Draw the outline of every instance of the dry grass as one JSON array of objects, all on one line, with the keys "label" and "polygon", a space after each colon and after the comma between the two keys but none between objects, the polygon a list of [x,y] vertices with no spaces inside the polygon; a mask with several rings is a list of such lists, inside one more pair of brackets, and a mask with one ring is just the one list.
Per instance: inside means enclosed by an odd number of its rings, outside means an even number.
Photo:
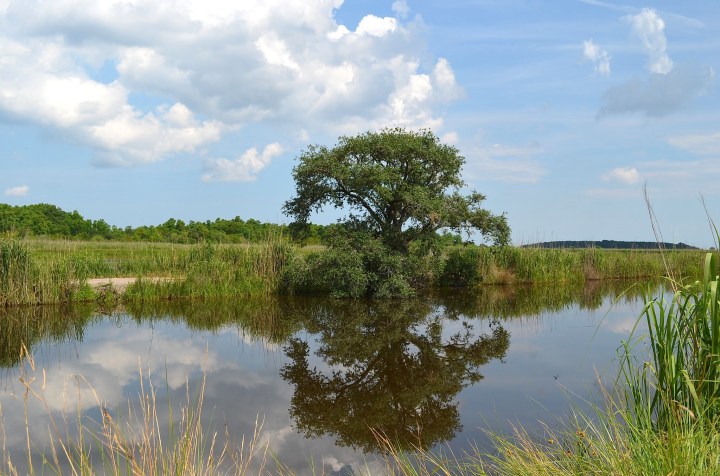
[{"label": "dry grass", "polygon": [[[198,388],[191,390],[186,383],[185,400],[176,412],[172,402],[167,402],[170,423],[168,428],[163,426],[160,411],[163,406],[150,376],[144,374],[141,365],[139,372],[140,391],[138,403],[128,403],[127,415],[121,418],[113,415],[113,410],[106,407],[101,398],[84,378],[77,377],[78,394],[90,394],[95,407],[100,409],[100,422],[84,414],[79,401],[74,411],[57,417],[51,408],[45,386],[45,369],[36,369],[33,357],[25,350],[22,357],[21,396],[25,420],[25,444],[24,455],[11,454],[3,439],[3,460],[0,473],[13,476],[24,474],[69,474],[75,476],[100,474],[111,475],[162,475],[269,474],[270,459],[267,445],[260,442],[262,422],[257,420],[255,433],[249,438],[242,438],[239,443],[233,442],[228,429],[222,434],[207,428],[203,420],[204,376]],[[50,444],[40,449],[34,440],[40,436],[34,433],[38,427],[30,422],[30,407],[38,404],[43,408],[47,417],[46,430]]]}]

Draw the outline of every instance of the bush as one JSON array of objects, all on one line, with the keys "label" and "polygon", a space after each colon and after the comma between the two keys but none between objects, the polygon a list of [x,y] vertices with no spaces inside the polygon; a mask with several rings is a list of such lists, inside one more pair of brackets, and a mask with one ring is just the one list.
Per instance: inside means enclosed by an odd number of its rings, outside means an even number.
[{"label": "bush", "polygon": [[290,293],[328,293],[334,297],[343,297],[356,298],[370,296],[381,298],[406,297],[415,295],[415,288],[428,281],[428,261],[417,257],[392,251],[377,239],[364,240],[336,241],[333,246],[321,252],[312,253],[303,258],[297,255],[284,267],[281,288]]},{"label": "bush", "polygon": [[481,255],[480,249],[476,247],[466,247],[462,248],[451,248],[445,261],[443,269],[439,279],[440,286],[471,286],[479,283],[482,279],[479,266]]}]

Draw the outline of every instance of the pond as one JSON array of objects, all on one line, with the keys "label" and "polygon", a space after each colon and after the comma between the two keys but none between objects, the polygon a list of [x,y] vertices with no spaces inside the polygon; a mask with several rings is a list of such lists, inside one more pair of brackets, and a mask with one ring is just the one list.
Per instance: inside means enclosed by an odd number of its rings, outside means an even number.
[{"label": "pond", "polygon": [[[259,441],[269,443],[271,467],[275,458],[298,474],[353,474],[354,469],[372,467],[378,447],[377,430],[401,446],[450,449],[458,456],[476,446],[490,450],[487,431],[507,433],[518,423],[533,432],[542,432],[542,423],[554,426],[573,409],[600,398],[598,376],[611,386],[617,347],[628,336],[642,308],[641,292],[649,286],[622,282],[592,282],[585,286],[486,287],[474,292],[444,292],[413,300],[357,301],[301,297],[247,299],[213,304],[159,303],[108,312],[92,308],[59,309],[44,307],[4,310],[0,315],[0,399],[5,467],[9,456],[21,474],[27,459],[26,429],[31,436],[31,454],[51,454],[50,441],[73,430],[79,417],[86,427],[103,420],[103,412],[120,421],[136,410],[140,394],[156,396],[157,421],[164,427],[185,401],[195,402],[203,385],[203,423],[238,441],[259,431]],[[30,361],[19,358],[24,347],[32,357]]]}]

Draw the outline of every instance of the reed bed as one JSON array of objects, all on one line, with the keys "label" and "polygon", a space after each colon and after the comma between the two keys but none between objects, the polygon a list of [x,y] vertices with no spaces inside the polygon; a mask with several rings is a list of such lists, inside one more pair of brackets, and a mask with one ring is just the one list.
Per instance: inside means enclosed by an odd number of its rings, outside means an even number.
[{"label": "reed bed", "polygon": [[[97,301],[106,305],[122,302],[167,299],[208,299],[248,295],[270,295],[290,288],[295,292],[318,292],[313,288],[304,289],[303,284],[308,277],[299,264],[310,262],[327,251],[322,249],[305,250],[291,245],[281,237],[271,236],[259,244],[209,245],[183,245],[159,243],[90,242],[38,240],[0,240],[0,306]],[[437,259],[426,260],[431,266],[410,266],[408,281],[421,286],[475,287],[488,284],[571,284],[597,280],[657,278],[671,274],[678,278],[693,276],[702,260],[703,252],[679,250],[662,253],[647,250],[555,249],[499,247],[448,247]],[[131,277],[140,279],[122,294],[110,288],[94,289],[86,284],[89,278]],[[331,267],[325,279],[316,278],[332,287],[338,281],[330,276],[339,271]]]},{"label": "reed bed", "polygon": [[[658,250],[609,250],[593,248],[585,249],[552,249],[504,247],[500,248],[480,247],[482,248],[451,248],[447,254],[447,263],[463,260],[460,271],[475,277],[473,282],[485,284],[540,283],[568,283],[609,279],[632,279],[665,277],[670,273],[674,276],[680,277],[697,276],[705,253],[701,250],[675,250],[662,252]],[[465,259],[462,255],[471,255],[473,259]]]},{"label": "reed bed", "polygon": [[[49,304],[96,301],[108,305],[137,301],[168,299],[202,299],[249,295],[274,294],[283,265],[292,251],[292,247],[280,239],[270,237],[265,243],[256,245],[151,245],[143,246],[133,243],[94,243],[0,240],[0,307],[34,304]],[[89,278],[129,277],[138,278],[122,295],[110,287],[95,289],[86,284]]]}]

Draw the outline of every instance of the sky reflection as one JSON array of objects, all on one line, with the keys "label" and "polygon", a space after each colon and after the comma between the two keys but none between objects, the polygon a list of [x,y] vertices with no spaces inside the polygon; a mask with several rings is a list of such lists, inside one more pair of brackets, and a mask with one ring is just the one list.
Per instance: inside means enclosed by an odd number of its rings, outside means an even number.
[{"label": "sky reflection", "polygon": [[[158,420],[165,426],[170,419],[170,401],[176,418],[180,404],[193,399],[205,376],[204,422],[223,434],[226,427],[234,440],[252,436],[258,421],[262,423],[260,437],[281,462],[301,474],[309,474],[323,464],[327,474],[345,467],[375,467],[374,456],[336,445],[337,434],[320,431],[318,438],[304,438],[289,410],[298,387],[281,378],[282,369],[291,363],[280,336],[291,335],[308,343],[308,367],[327,376],[353,368],[346,356],[366,352],[357,336],[339,335],[350,342],[349,354],[328,348],[329,331],[308,316],[323,314],[328,319],[349,319],[347,306],[364,306],[364,313],[383,316],[376,304],[364,302],[352,304],[313,299],[271,303],[261,308],[272,314],[284,331],[278,332],[246,324],[254,319],[245,312],[234,314],[205,331],[184,321],[182,315],[194,316],[192,309],[153,312],[152,317],[126,314],[110,317],[85,318],[80,338],[75,331],[38,336],[28,344],[35,357],[35,372],[29,366],[5,368],[0,394],[5,444],[15,464],[22,468],[25,443],[25,411],[35,453],[49,452],[50,433],[75,429],[78,412],[83,413],[83,424],[90,426],[101,421],[101,406],[117,419],[126,418],[131,408],[136,408],[142,385],[157,392]],[[615,351],[634,325],[643,304],[635,298],[627,298],[613,304],[615,293],[604,291],[600,299],[560,302],[554,299],[548,307],[530,308],[517,294],[512,298],[521,308],[515,314],[488,297],[441,296],[418,305],[431,316],[409,324],[415,327],[408,334],[403,328],[393,331],[414,341],[407,356],[417,356],[418,336],[428,335],[437,316],[441,327],[437,342],[445,342],[471,324],[474,338],[491,334],[498,324],[509,333],[509,347],[501,358],[477,362],[482,379],[459,390],[447,403],[458,407],[460,425],[452,441],[437,443],[461,454],[475,443],[487,448],[486,430],[510,432],[513,424],[522,424],[533,432],[542,430],[541,421],[552,426],[573,407],[582,407],[582,399],[598,399],[597,374],[610,382],[615,373]],[[23,374],[43,400],[29,394],[25,407],[24,387],[19,379]],[[292,316],[299,319],[305,313],[303,324],[285,322]],[[507,301],[509,290],[491,290]],[[52,416],[58,428],[49,432],[48,416]],[[396,302],[383,305],[400,313]],[[371,348],[373,340],[367,336],[366,347]]]}]

